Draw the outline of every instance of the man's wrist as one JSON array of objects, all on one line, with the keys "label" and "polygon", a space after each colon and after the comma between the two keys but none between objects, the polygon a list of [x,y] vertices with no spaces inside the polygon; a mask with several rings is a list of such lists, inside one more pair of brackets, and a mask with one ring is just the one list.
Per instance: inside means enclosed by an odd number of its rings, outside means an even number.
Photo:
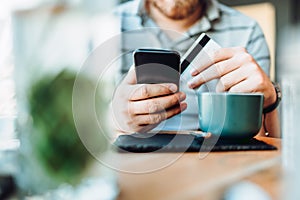
[{"label": "man's wrist", "polygon": [[277,108],[280,102],[282,97],[281,90],[278,84],[273,82],[272,83],[276,94],[276,98],[275,102],[263,109],[263,113],[265,114],[271,112]]}]

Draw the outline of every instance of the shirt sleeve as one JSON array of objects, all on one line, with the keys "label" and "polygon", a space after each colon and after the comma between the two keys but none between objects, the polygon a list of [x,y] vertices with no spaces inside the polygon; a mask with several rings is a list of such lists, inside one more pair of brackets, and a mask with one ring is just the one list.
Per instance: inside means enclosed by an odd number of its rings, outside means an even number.
[{"label": "shirt sleeve", "polygon": [[247,51],[251,54],[256,61],[268,76],[270,76],[270,54],[268,46],[261,28],[260,27],[256,22],[253,28],[253,29],[246,47]]}]

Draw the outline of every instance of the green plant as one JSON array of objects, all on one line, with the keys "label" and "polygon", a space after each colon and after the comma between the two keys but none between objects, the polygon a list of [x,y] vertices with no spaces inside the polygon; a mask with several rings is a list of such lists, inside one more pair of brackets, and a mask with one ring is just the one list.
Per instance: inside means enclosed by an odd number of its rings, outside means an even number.
[{"label": "green plant", "polygon": [[[75,183],[79,181],[81,177],[80,176],[85,169],[92,157],[82,143],[77,133],[73,117],[72,108],[72,95],[73,87],[76,77],[76,73],[64,70],[56,76],[46,76],[32,86],[29,97],[30,114],[33,121],[33,131],[29,136],[33,151],[36,156],[38,161],[55,181],[64,182]],[[85,77],[80,77],[83,82],[84,80],[84,87],[89,88],[93,87],[93,82],[89,79]],[[102,143],[101,150],[106,149],[106,143]],[[101,97],[98,98],[99,106],[101,103]]]}]

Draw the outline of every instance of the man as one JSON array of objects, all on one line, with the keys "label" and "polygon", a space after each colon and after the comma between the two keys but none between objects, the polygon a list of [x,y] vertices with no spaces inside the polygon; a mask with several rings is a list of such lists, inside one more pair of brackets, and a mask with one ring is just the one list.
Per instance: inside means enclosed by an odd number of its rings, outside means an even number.
[{"label": "man", "polygon": [[[124,73],[128,72],[116,90],[112,105],[116,123],[116,130],[126,133],[145,132],[154,129],[162,130],[198,129],[198,116],[194,90],[205,91],[209,90],[207,84],[211,83],[216,92],[260,92],[264,94],[264,107],[266,111],[262,128],[260,133],[272,136],[279,136],[279,126],[276,105],[278,100],[277,93],[268,76],[270,60],[269,52],[262,32],[256,22],[240,13],[213,0],[144,0],[129,2],[120,6],[116,12],[122,17],[122,30],[124,31],[123,50],[132,52],[133,49],[159,43],[161,47],[176,50],[183,53],[187,50],[201,33],[205,32],[223,47],[215,52],[211,59],[206,59],[201,66],[194,66],[189,71],[190,78],[181,87],[179,92],[173,93],[178,90],[174,84],[136,84],[134,68],[129,69],[131,58],[125,56],[121,72]],[[161,29],[150,29],[157,26]]]}]

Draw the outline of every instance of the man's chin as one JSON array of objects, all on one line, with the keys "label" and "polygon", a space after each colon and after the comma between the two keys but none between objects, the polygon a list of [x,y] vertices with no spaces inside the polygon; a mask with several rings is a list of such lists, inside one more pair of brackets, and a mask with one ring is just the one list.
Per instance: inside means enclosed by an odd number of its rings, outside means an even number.
[{"label": "man's chin", "polygon": [[179,20],[182,20],[187,18],[193,13],[183,12],[181,9],[175,8],[171,10],[168,10],[168,11],[158,8],[162,14],[169,18],[169,19],[181,21]]},{"label": "man's chin", "polygon": [[185,19],[189,17],[190,16],[186,14],[174,13],[176,14],[171,15],[173,14],[165,14],[167,17],[173,20],[178,20],[179,21]]}]

